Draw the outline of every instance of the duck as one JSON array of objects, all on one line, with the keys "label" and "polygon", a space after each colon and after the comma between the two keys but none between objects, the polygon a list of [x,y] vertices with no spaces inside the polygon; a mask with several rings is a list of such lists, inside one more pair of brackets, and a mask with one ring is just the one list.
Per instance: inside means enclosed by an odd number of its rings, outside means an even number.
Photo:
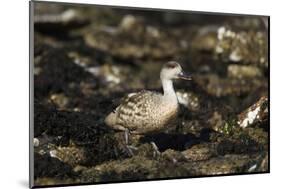
[{"label": "duck", "polygon": [[[119,106],[107,115],[104,121],[106,125],[115,130],[124,131],[126,144],[128,143],[128,134],[151,134],[163,131],[164,130],[176,121],[179,110],[179,104],[177,96],[173,86],[173,81],[177,79],[190,80],[193,78],[184,72],[181,66],[178,62],[174,61],[170,61],[162,65],[160,73],[160,77],[162,85],[163,93],[145,90],[138,92],[129,94],[124,97]],[[151,144],[155,147],[157,145]]]}]

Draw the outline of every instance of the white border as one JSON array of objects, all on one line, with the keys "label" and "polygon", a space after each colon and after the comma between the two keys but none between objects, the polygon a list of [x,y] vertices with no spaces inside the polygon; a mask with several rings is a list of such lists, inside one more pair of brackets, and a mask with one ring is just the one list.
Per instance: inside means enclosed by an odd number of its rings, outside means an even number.
[{"label": "white border", "polygon": [[[1,39],[0,80],[0,121],[1,135],[0,139],[1,151],[1,170],[0,181],[1,188],[28,188],[28,108],[29,76],[28,78],[29,66],[28,58],[29,26],[28,21],[29,13],[27,0],[6,0],[1,3],[0,17],[1,29],[0,35]],[[137,189],[149,187],[158,188],[211,188],[229,188],[227,189],[248,188],[263,189],[275,185],[280,186],[280,173],[281,168],[280,163],[281,160],[279,135],[281,134],[280,111],[281,104],[279,99],[281,98],[280,87],[280,75],[281,27],[280,6],[277,0],[258,1],[232,0],[233,1],[219,0],[206,1],[200,0],[170,0],[166,1],[148,0],[67,0],[67,2],[74,2],[94,4],[116,5],[125,6],[189,10],[215,12],[255,14],[271,16],[271,30],[270,34],[271,38],[271,174],[254,175],[244,176],[237,176],[202,178],[179,180],[159,181],[89,186],[75,187],[76,188],[106,188],[110,189],[123,188],[133,188]]]}]

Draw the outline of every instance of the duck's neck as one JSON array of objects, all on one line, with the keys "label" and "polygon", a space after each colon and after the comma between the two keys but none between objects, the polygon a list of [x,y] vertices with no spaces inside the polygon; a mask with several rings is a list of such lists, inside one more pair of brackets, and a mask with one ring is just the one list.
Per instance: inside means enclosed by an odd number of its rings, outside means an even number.
[{"label": "duck's neck", "polygon": [[177,100],[177,97],[174,89],[172,80],[168,79],[162,79],[161,82],[162,80],[162,84],[164,95],[164,97],[170,98],[176,100]]}]

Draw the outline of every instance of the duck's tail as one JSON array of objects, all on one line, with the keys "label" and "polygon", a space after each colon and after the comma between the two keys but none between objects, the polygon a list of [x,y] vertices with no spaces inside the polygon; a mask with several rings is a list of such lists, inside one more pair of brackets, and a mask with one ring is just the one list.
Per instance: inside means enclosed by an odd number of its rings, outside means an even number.
[{"label": "duck's tail", "polygon": [[106,120],[104,120],[106,125],[111,126],[117,125],[116,124],[116,113],[112,112],[104,119]]}]

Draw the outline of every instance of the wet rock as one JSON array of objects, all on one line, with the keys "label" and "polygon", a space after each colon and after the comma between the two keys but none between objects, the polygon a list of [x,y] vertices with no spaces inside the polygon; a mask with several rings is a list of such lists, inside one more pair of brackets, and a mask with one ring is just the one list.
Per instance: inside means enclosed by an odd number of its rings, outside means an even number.
[{"label": "wet rock", "polygon": [[231,154],[248,154],[255,153],[259,152],[263,150],[263,147],[246,135],[240,135],[240,140],[224,140],[219,143],[216,149],[218,154],[220,155]]},{"label": "wet rock", "polygon": [[46,36],[43,34],[37,31],[34,31],[34,46],[36,47],[34,50],[34,63],[35,65],[39,65],[40,64],[41,56],[48,52],[50,49],[55,48],[62,48],[65,44],[61,41],[56,40],[53,36]]},{"label": "wet rock", "polygon": [[135,40],[133,41],[137,41],[138,36],[144,36],[149,39],[154,38],[158,38],[161,36],[161,32],[163,34],[157,27],[150,25],[145,24],[145,22],[143,18],[139,16],[127,15],[125,15],[122,19],[118,27],[118,33],[122,38],[126,36],[124,35],[128,35],[130,36]]},{"label": "wet rock", "polygon": [[146,135],[140,138],[139,142],[142,143],[147,143],[154,142],[157,146],[158,147],[160,152],[162,152],[168,149],[174,149],[172,150],[182,151],[191,146],[197,143],[199,143],[199,139],[194,135],[189,133],[188,134],[184,134],[178,133],[179,134],[174,133],[174,134],[161,133],[157,133],[157,134]]},{"label": "wet rock", "polygon": [[119,69],[117,66],[115,66],[107,65],[107,64],[101,67],[92,67],[88,69],[89,72],[98,77],[103,78],[106,83],[119,84],[121,81],[120,67]]},{"label": "wet rock", "polygon": [[33,145],[34,147],[38,147],[40,144],[40,142],[38,138],[34,138],[33,141]]},{"label": "wet rock", "polygon": [[176,94],[178,98],[179,103],[181,104],[190,110],[194,111],[198,111],[200,107],[198,96],[195,96],[197,95],[191,92],[177,91]]},{"label": "wet rock", "polygon": [[216,26],[210,26],[206,27],[203,27],[199,29],[198,33],[194,38],[191,45],[192,49],[195,50],[203,51],[212,53],[216,46],[217,42],[217,36],[216,32],[217,28]]},{"label": "wet rock", "polygon": [[255,170],[262,172],[267,172],[269,169],[269,160],[268,153],[266,153],[265,156],[260,156],[263,158],[259,159],[261,160],[259,165],[258,163],[259,167]]},{"label": "wet rock", "polygon": [[[154,156],[155,158],[154,150],[151,144],[149,143],[145,143],[143,144],[139,145],[141,146],[137,146],[136,155],[143,157],[145,157],[149,159],[153,159]],[[134,144],[134,145],[139,143],[137,142],[135,143]]]},{"label": "wet rock", "polygon": [[137,180],[141,180],[155,178],[169,178],[176,177],[182,175],[186,176],[190,175],[190,171],[185,167],[181,165],[176,164],[176,165],[170,162],[165,162],[160,163],[160,161],[147,159],[139,156],[134,156],[134,157],[120,161],[120,160],[116,162],[114,161],[104,164],[95,167],[83,172],[83,179],[88,182],[92,182],[107,181],[105,182],[114,181],[118,181],[122,180],[124,181]]},{"label": "wet rock", "polygon": [[[197,163],[193,165],[196,166],[196,175],[214,175],[240,173],[245,173],[247,169],[248,171],[249,166],[249,162],[251,162],[254,160],[249,160],[250,156],[246,155],[224,155],[226,156],[221,156],[214,158],[211,159],[205,162],[203,161],[195,162]],[[240,168],[243,167],[243,169]]]},{"label": "wet rock", "polygon": [[82,67],[87,67],[87,66],[92,64],[93,60],[92,61],[90,57],[80,55],[78,52],[75,51],[71,51],[67,53],[68,57],[72,59],[74,63]]},{"label": "wet rock", "polygon": [[61,49],[55,49],[45,52],[41,59],[39,66],[42,70],[39,75],[34,76],[35,90],[34,88],[35,97],[41,98],[41,97],[46,95],[51,92],[56,93],[60,93],[63,91],[68,91],[68,84],[73,82],[78,83],[86,79],[91,79],[94,77],[89,73],[85,72],[82,68],[73,63],[71,59],[67,57],[67,55],[65,51]]},{"label": "wet rock", "polygon": [[268,138],[269,140],[269,135],[268,131],[266,131],[262,128],[256,128],[246,127],[248,128],[243,128],[243,130],[245,133],[246,134],[253,140],[263,146],[263,147],[266,151],[268,148],[269,143]]},{"label": "wet rock", "polygon": [[135,157],[121,161],[115,162],[108,162],[108,163],[97,166],[91,169],[86,170],[83,174],[83,178],[87,180],[85,181],[95,182],[102,181],[106,181],[129,180],[133,180],[137,178],[140,179],[145,179],[147,174],[149,173],[148,169],[154,166],[152,165],[157,163],[156,162],[152,160],[147,160],[147,159],[136,156]]},{"label": "wet rock", "polygon": [[224,129],[226,122],[223,118],[222,114],[216,111],[215,110],[212,116],[208,121],[211,126],[211,129],[212,127],[215,131],[225,133],[224,130],[225,132],[225,127]]},{"label": "wet rock", "polygon": [[179,152],[171,149],[169,149],[165,151],[161,154],[164,159],[173,163],[176,164],[176,163],[186,161],[185,154],[184,156],[183,152]]},{"label": "wet rock", "polygon": [[35,14],[34,18],[34,22],[35,28],[38,31],[45,32],[49,32],[49,34],[52,32],[56,33],[57,32],[65,32],[70,31],[70,29],[78,28],[82,26],[84,26],[90,22],[84,17],[76,10],[72,9],[68,9],[61,13],[55,13]]},{"label": "wet rock", "polygon": [[139,17],[138,17],[131,15],[125,15],[122,19],[119,25],[119,30],[123,32],[129,33],[130,32],[135,32],[139,34],[142,34],[144,31],[144,25],[143,20]]},{"label": "wet rock", "polygon": [[[90,32],[84,34],[84,39],[87,44],[92,47],[100,50],[105,51],[116,57],[127,60],[134,59],[148,59],[146,58],[160,59],[170,57],[172,57],[176,54],[187,51],[188,45],[181,45],[186,38],[179,38],[183,33],[169,32],[162,30],[158,29],[157,26],[150,25],[146,26],[144,24],[141,20],[130,15],[126,15],[121,22],[119,27],[119,31],[115,32],[105,32],[104,29],[97,28]],[[163,41],[164,39],[165,43]]]},{"label": "wet rock", "polygon": [[[77,112],[58,111],[54,110],[51,111],[41,106],[39,107],[43,109],[36,108],[34,133],[35,137],[41,137],[44,133],[49,137],[44,143],[48,144],[52,143],[55,145],[50,147],[43,146],[37,150],[44,150],[46,154],[53,150],[60,159],[69,158],[73,156],[71,160],[67,160],[66,162],[70,161],[74,164],[79,163],[79,164],[92,165],[105,161],[122,157],[126,157],[126,153],[124,151],[124,147],[121,140],[110,133],[108,129],[104,126],[99,126],[96,121],[97,118],[93,115]],[[70,140],[75,144],[75,146],[71,146]],[[79,162],[75,160],[79,158]],[[76,157],[77,153],[79,157]]]},{"label": "wet rock", "polygon": [[260,78],[242,79],[244,80],[232,78],[221,78],[217,75],[211,74],[206,74],[208,75],[198,77],[196,78],[196,82],[209,94],[213,96],[220,97],[231,95],[241,95],[246,94],[259,88],[264,87],[267,85],[264,81],[264,79]]},{"label": "wet rock", "polygon": [[111,89],[116,89],[116,87],[126,80],[129,80],[128,77],[131,74],[130,71],[131,68],[127,65],[122,65],[123,62],[121,62],[121,65],[112,60],[109,58],[108,60],[104,60],[100,63],[96,62],[96,60],[92,60],[92,57],[88,56],[84,56],[76,52],[72,51],[68,53],[68,56],[72,59],[74,63],[83,68],[85,72],[92,74],[94,78],[97,78],[102,86]]},{"label": "wet rock", "polygon": [[240,127],[244,128],[249,126],[253,126],[258,123],[261,123],[267,121],[268,117],[268,100],[267,96],[263,96],[255,103],[247,109],[238,115],[238,123]]},{"label": "wet rock", "polygon": [[50,99],[58,108],[59,109],[63,110],[67,106],[69,102],[69,98],[67,97],[63,94],[52,94],[50,97]]},{"label": "wet rock", "polygon": [[36,153],[34,155],[34,170],[35,180],[36,178],[45,177],[51,177],[57,179],[70,178],[74,178],[76,175],[76,173],[72,171],[72,170],[71,166],[66,164],[55,158],[53,158],[47,155],[40,155]]},{"label": "wet rock", "polygon": [[249,30],[249,27],[250,29],[255,31],[264,30],[266,27],[267,17],[260,16],[258,17],[249,17],[242,19],[236,18],[232,19],[231,25],[236,28],[240,30]]},{"label": "wet rock", "polygon": [[59,146],[54,149],[50,151],[50,156],[54,158],[56,158],[63,162],[67,163],[72,166],[79,164],[83,164],[85,162],[86,156],[85,158],[85,153],[82,147],[77,147],[73,144],[67,147],[63,147]]},{"label": "wet rock", "polygon": [[214,145],[210,144],[197,144],[199,145],[195,145],[189,149],[186,150],[182,152],[182,153],[187,160],[190,161],[194,162],[197,161],[202,161],[207,160],[216,155],[216,151],[215,150]]},{"label": "wet rock", "polygon": [[246,78],[251,78],[262,77],[262,72],[259,68],[254,66],[249,66],[232,64],[228,66],[228,71],[227,69],[228,75],[228,77],[239,78],[239,79]]},{"label": "wet rock", "polygon": [[252,64],[267,68],[268,67],[267,52],[267,47],[266,43],[267,41],[267,37],[266,32],[258,31],[241,31],[237,32],[231,29],[221,26],[218,30],[217,34],[218,42],[215,48],[215,53],[219,55],[222,60],[228,62],[242,62],[248,64]]},{"label": "wet rock", "polygon": [[44,186],[63,185],[78,183],[80,182],[74,179],[69,178],[65,179],[60,179],[48,177],[41,177],[43,178],[39,178],[35,179],[34,183],[36,187],[37,186],[40,187],[44,185]]}]

